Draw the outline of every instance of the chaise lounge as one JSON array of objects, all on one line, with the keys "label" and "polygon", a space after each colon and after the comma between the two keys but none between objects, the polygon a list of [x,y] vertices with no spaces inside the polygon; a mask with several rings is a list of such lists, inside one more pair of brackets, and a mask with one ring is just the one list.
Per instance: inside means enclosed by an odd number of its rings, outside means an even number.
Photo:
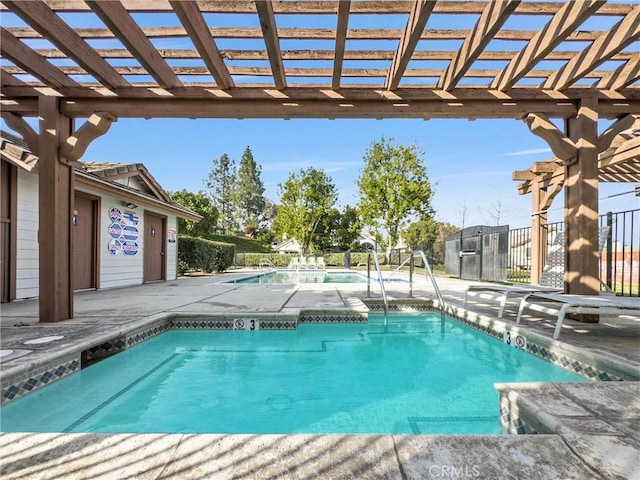
[{"label": "chaise lounge", "polygon": [[618,297],[611,295],[602,295],[553,294],[536,292],[522,297],[517,317],[516,323],[520,323],[524,308],[543,313],[557,315],[556,324],[552,339],[558,339],[564,319],[567,314],[586,314],[619,315],[623,314],[640,315],[640,299],[636,297]]},{"label": "chaise lounge", "polygon": [[[547,263],[543,270],[539,284],[513,285],[487,284],[470,285],[465,293],[463,307],[466,308],[467,303],[469,296],[482,296],[479,292],[492,292],[501,294],[495,299],[499,301],[499,307],[498,318],[502,318],[506,304],[509,298],[515,297],[520,298],[535,293],[546,293],[551,294],[558,293],[562,293],[564,288],[564,232],[561,231],[557,233],[552,245],[549,248]],[[599,231],[599,251],[602,252],[610,231],[610,227],[602,227]]]}]

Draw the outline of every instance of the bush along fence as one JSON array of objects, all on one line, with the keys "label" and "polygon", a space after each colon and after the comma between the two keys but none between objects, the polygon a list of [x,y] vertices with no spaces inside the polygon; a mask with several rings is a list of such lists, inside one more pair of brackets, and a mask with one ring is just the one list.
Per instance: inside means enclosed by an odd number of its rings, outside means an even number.
[{"label": "bush along fence", "polygon": [[[299,258],[300,254],[290,254],[272,253],[274,254],[236,252],[233,266],[244,268],[257,268],[264,265],[265,261],[269,261],[274,268],[286,268],[290,265],[293,258]],[[361,265],[366,265],[368,253],[362,252],[351,252],[348,257],[344,252],[341,253],[315,254],[306,255],[307,257],[324,258],[325,266],[339,268],[354,267]],[[385,262],[385,254],[378,254],[378,259],[381,265]]]},{"label": "bush along fence", "polygon": [[180,234],[178,244],[178,274],[183,275],[189,272],[200,271],[208,273],[215,272],[221,272],[228,269],[233,264],[235,252],[235,245],[227,243],[213,241],[181,235]]}]

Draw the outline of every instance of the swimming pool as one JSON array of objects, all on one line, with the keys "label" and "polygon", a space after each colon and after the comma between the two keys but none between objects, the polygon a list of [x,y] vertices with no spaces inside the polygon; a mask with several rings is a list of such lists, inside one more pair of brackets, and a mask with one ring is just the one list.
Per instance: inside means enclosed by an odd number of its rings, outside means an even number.
[{"label": "swimming pool", "polygon": [[[276,270],[249,277],[224,283],[248,283],[271,284],[306,283],[367,283],[367,277],[360,273],[344,271],[308,270]],[[372,278],[372,282],[377,281]]]},{"label": "swimming pool", "polygon": [[176,433],[299,433],[500,434],[498,398],[493,383],[539,381],[585,381],[578,376],[435,313],[391,315],[385,329],[383,317],[372,315],[368,324],[301,324],[295,331],[172,330],[1,407],[2,431]]}]

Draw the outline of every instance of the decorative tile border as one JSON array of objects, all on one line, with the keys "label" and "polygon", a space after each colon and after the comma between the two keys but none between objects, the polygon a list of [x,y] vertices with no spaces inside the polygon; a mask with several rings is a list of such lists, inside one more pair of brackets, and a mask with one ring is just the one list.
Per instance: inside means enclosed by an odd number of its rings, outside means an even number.
[{"label": "decorative tile border", "polygon": [[299,323],[368,323],[368,317],[356,314],[348,314],[344,313],[328,315],[326,314],[306,314],[302,312],[299,319]]},{"label": "decorative tile border", "polygon": [[[576,359],[565,353],[556,353],[549,346],[537,344],[528,336],[526,352],[589,380],[596,381],[624,381],[623,377],[610,371],[603,370],[583,360]],[[502,341],[505,328],[502,324],[498,325],[486,320],[470,317],[463,317],[457,314],[447,313],[451,317],[473,328]]]},{"label": "decorative tile border", "polygon": [[139,343],[143,342],[160,334],[170,329],[169,322],[161,322],[146,327],[143,329],[133,332],[126,334],[126,347],[124,348],[129,348]]},{"label": "decorative tile border", "polygon": [[55,361],[22,375],[13,378],[2,384],[1,403],[3,404],[21,397],[26,394],[56,381],[80,370],[81,366],[80,353],[62,360],[58,359]]},{"label": "decorative tile border", "polygon": [[233,328],[233,321],[230,319],[223,319],[219,318],[213,319],[206,319],[200,318],[196,319],[192,318],[173,318],[170,323],[170,328],[175,329],[196,329],[219,330],[229,330]]},{"label": "decorative tile border", "polygon": [[90,363],[96,360],[103,359],[120,352],[126,348],[126,340],[125,337],[114,340],[105,342],[102,344],[91,348],[85,351],[82,358],[83,365],[85,361]]}]

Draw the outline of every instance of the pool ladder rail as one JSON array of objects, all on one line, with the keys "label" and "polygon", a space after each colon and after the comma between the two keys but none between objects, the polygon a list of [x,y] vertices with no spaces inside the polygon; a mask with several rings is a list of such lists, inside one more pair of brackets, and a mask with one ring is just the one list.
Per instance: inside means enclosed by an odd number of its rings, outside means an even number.
[{"label": "pool ladder rail", "polygon": [[[430,265],[425,253],[421,250],[411,251],[411,255],[391,273],[391,276],[407,263],[409,263],[409,297],[412,297],[413,289],[413,284],[414,258],[416,254],[421,257],[425,267],[425,274],[427,279],[430,279],[437,299],[439,303],[439,310],[442,312],[445,308],[445,303]],[[386,322],[388,311],[388,302],[385,288],[380,266],[377,257],[373,252],[369,252],[367,267],[367,278],[370,279],[370,258],[373,257],[384,306],[385,322]],[[368,296],[370,292],[370,288],[368,283]]]}]

